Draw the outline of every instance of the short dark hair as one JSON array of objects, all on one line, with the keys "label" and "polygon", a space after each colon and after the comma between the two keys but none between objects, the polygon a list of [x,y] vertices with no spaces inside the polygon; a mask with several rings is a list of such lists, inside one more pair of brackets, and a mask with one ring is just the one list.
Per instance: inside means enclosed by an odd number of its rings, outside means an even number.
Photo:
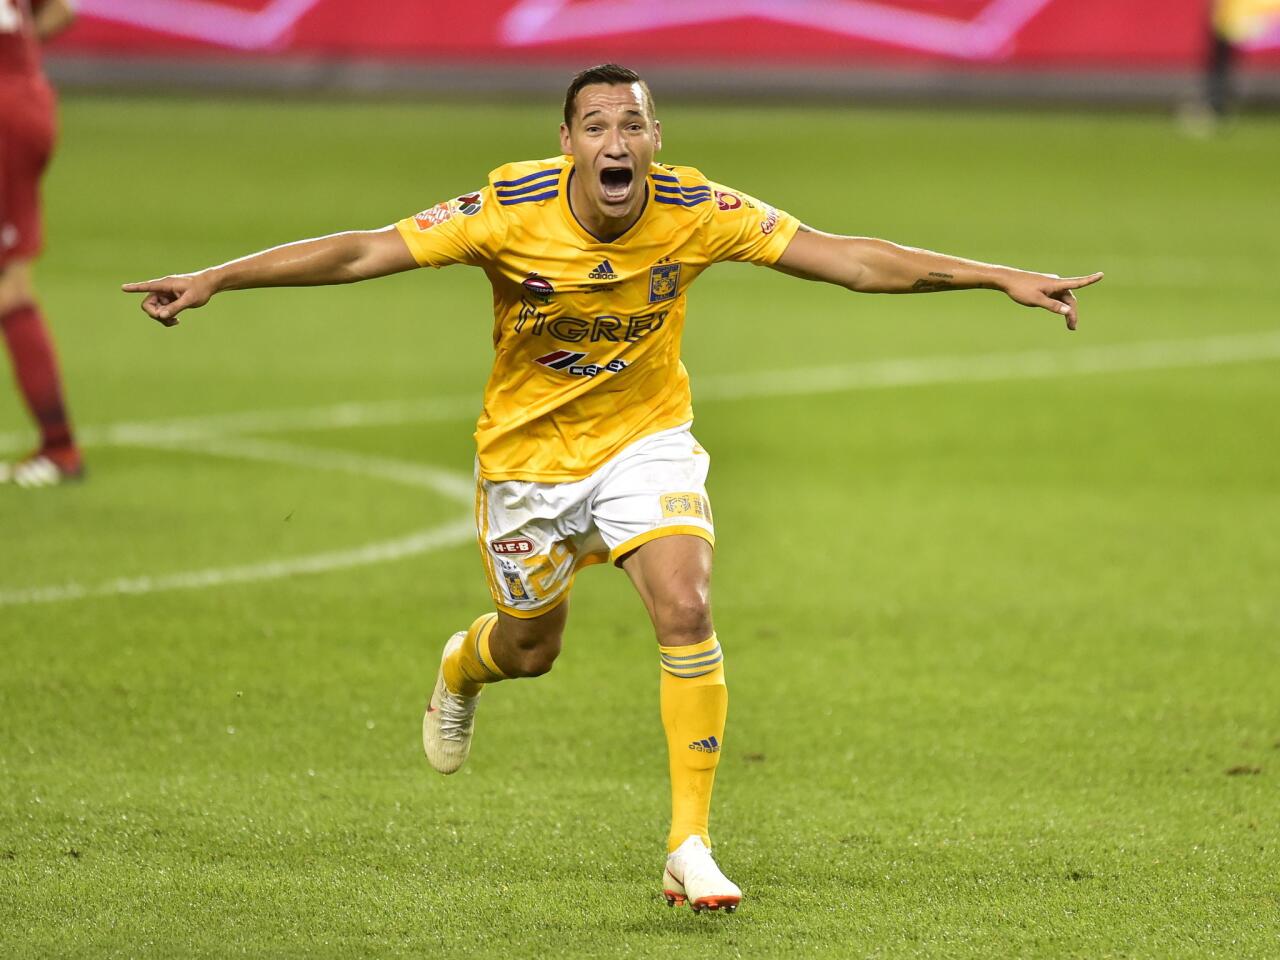
[{"label": "short dark hair", "polygon": [[567,126],[571,126],[576,104],[576,97],[583,87],[595,84],[626,85],[638,83],[646,96],[648,116],[653,119],[655,110],[653,97],[646,82],[633,70],[614,63],[607,63],[588,68],[578,73],[572,80],[567,90],[564,105],[564,121]]}]

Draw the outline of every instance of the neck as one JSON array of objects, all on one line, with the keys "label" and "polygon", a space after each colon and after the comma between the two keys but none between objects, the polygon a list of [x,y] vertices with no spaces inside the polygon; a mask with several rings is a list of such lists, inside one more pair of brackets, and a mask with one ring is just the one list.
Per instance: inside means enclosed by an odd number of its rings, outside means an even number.
[{"label": "neck", "polygon": [[642,184],[646,192],[641,194],[625,214],[618,216],[610,216],[591,203],[581,180],[573,171],[570,175],[568,198],[571,211],[581,226],[597,239],[607,243],[616,240],[628,231],[639,219],[643,211],[647,198],[647,185]]}]

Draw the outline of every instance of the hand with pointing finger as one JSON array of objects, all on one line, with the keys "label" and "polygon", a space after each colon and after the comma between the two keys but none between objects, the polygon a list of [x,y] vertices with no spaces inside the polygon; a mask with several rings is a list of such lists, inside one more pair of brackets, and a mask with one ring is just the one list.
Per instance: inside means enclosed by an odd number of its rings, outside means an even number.
[{"label": "hand with pointing finger", "polygon": [[218,290],[216,282],[208,275],[208,270],[192,274],[174,275],[148,281],[122,284],[122,290],[127,293],[147,293],[140,307],[145,313],[168,328],[178,324],[178,314],[185,310],[203,306]]},{"label": "hand with pointing finger", "polygon": [[1078,321],[1077,304],[1074,290],[1096,283],[1105,275],[1100,272],[1086,276],[1063,278],[1054,275],[1020,271],[1014,271],[1001,283],[1001,288],[1011,299],[1026,306],[1043,308],[1064,316],[1068,330],[1076,330]]}]

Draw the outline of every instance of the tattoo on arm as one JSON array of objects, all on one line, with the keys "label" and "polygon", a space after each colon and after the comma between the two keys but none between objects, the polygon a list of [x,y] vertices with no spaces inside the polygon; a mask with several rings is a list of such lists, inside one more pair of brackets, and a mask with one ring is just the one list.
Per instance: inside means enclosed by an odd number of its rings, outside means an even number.
[{"label": "tattoo on arm", "polygon": [[956,285],[951,282],[955,278],[951,274],[939,272],[930,272],[927,277],[923,277],[915,281],[911,288],[912,292],[936,292],[957,289]]}]

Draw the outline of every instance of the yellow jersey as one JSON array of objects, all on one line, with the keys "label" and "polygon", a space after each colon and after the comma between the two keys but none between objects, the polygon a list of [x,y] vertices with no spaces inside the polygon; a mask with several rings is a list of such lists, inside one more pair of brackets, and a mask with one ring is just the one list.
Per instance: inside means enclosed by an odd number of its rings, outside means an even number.
[{"label": "yellow jersey", "polygon": [[589,233],[575,218],[568,199],[573,160],[568,156],[508,164],[493,171],[483,189],[441,203],[395,224],[420,266],[472,265],[484,268],[493,288],[495,358],[475,436],[481,477],[491,480],[574,481],[587,477],[627,445],[648,434],[692,420],[689,378],[680,358],[687,288],[708,265],[725,259],[771,265],[782,255],[800,224],[792,217],[740,192],[715,184],[693,168],[653,164],[645,180],[646,202],[638,221],[621,237],[606,244]]}]

